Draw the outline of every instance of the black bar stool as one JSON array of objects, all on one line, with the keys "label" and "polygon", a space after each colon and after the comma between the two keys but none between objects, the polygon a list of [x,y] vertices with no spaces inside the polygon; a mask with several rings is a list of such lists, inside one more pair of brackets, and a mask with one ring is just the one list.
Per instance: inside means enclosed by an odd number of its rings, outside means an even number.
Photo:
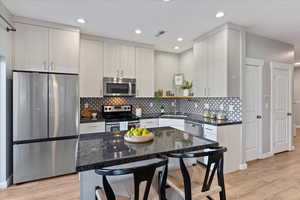
[{"label": "black bar stool", "polygon": [[[168,157],[179,158],[180,165],[180,169],[169,172],[167,181],[167,185],[174,189],[180,196],[186,200],[192,200],[193,197],[198,199],[205,198],[212,200],[211,195],[219,194],[220,200],[226,200],[225,186],[224,179],[224,174],[223,169],[224,161],[223,154],[228,150],[223,147],[213,147],[199,152],[194,152],[182,154],[168,154]],[[194,158],[201,158],[202,157],[203,159],[208,157],[207,164],[197,159],[197,164],[190,167],[186,167],[183,159]],[[217,171],[217,180],[214,179],[215,175]]]},{"label": "black bar stool", "polygon": [[134,182],[134,200],[139,200],[140,191],[139,190],[140,183],[145,181],[146,183],[145,189],[143,197],[143,200],[147,200],[148,198],[152,182],[156,169],[164,166],[163,170],[159,178],[158,190],[159,194],[159,200],[166,200],[165,188],[166,184],[168,169],[168,159],[165,157],[159,157],[156,159],[160,160],[153,163],[141,166],[129,168],[119,169],[96,169],[95,171],[97,175],[102,175],[103,181],[103,188],[98,186],[95,188],[96,192],[96,200],[124,200],[128,200],[128,197],[120,196],[116,196],[113,191],[107,179],[107,176],[119,176],[124,175],[133,174]]}]

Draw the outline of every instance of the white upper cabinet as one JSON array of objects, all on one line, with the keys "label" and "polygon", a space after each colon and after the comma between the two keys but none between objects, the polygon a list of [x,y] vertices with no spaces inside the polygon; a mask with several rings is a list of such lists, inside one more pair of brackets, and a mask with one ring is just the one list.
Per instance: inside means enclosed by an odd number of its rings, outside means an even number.
[{"label": "white upper cabinet", "polygon": [[59,30],[57,29],[50,29],[50,35],[49,33],[50,38],[49,43],[50,47],[49,56],[50,63],[49,70],[54,72],[69,73],[79,73],[79,50],[80,36],[79,32]]},{"label": "white upper cabinet", "polygon": [[240,81],[241,55],[241,49],[242,33],[240,30],[232,29],[227,27],[213,33],[196,42],[194,45],[195,67],[194,83],[194,87],[195,96],[206,97],[240,97]]},{"label": "white upper cabinet", "polygon": [[13,64],[15,69],[19,70],[38,71],[48,71],[48,65],[49,67],[48,58],[48,52],[49,48],[48,45],[49,33],[49,29],[47,28],[36,26],[27,25],[16,23],[15,25],[17,30],[14,34],[14,60]]},{"label": "white upper cabinet", "polygon": [[104,42],[104,76],[107,77],[116,77],[120,75],[120,57],[119,44],[112,42]]},{"label": "white upper cabinet", "polygon": [[79,39],[80,35],[79,31],[62,30],[49,28],[43,26],[23,24],[21,23],[16,23],[17,30],[14,34],[14,42],[13,40],[14,47],[13,49],[14,53],[13,68],[17,70],[32,71],[40,71],[64,73],[79,73]]},{"label": "white upper cabinet", "polygon": [[131,78],[135,78],[135,47],[133,46],[126,45],[120,44],[116,42],[106,42],[105,40],[104,45],[104,76],[107,77],[116,77]]},{"label": "white upper cabinet", "polygon": [[201,97],[206,96],[207,76],[207,64],[206,66],[207,60],[207,41],[201,41],[199,42],[194,44],[194,52],[195,68],[193,82],[193,90],[195,94],[195,96]]},{"label": "white upper cabinet", "polygon": [[102,97],[103,95],[103,42],[98,41],[81,39],[80,48],[80,97]]},{"label": "white upper cabinet", "polygon": [[153,97],[154,95],[154,50],[152,49],[137,47],[136,50],[136,70],[137,92],[136,96],[139,97]]}]

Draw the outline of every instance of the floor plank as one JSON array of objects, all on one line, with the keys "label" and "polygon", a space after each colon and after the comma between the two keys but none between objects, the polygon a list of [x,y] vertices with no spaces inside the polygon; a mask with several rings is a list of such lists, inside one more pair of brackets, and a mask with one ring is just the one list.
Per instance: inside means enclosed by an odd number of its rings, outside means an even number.
[{"label": "floor plank", "polygon": [[[292,152],[282,153],[268,159],[253,161],[247,164],[249,169],[233,173],[225,175],[227,198],[230,200],[300,200],[300,129],[297,130],[299,136],[295,140],[296,150]],[[0,191],[0,199],[7,200],[72,200],[79,200],[79,181],[77,175],[70,175],[48,179],[17,185]]]}]

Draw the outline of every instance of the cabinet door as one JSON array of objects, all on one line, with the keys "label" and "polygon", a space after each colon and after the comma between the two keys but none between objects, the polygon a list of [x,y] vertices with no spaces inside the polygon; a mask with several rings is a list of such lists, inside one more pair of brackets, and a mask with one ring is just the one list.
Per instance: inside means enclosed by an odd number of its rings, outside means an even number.
[{"label": "cabinet door", "polygon": [[226,97],[227,95],[227,31],[225,30],[223,31],[218,33],[214,35],[209,39],[208,52],[209,65],[208,66],[208,96],[215,97]]},{"label": "cabinet door", "polygon": [[48,28],[41,27],[16,23],[15,25],[18,31],[14,32],[14,49],[15,53],[14,64],[14,69],[17,69],[27,71],[48,71],[48,46],[49,32]]},{"label": "cabinet door", "polygon": [[50,36],[49,45],[50,43],[49,53],[50,57],[49,58],[50,64],[49,71],[53,72],[66,73],[79,73],[79,43],[80,43],[79,39],[80,37],[79,32],[71,31],[67,31],[55,29],[50,29]]},{"label": "cabinet door", "polygon": [[119,49],[120,53],[120,75],[125,78],[134,78],[136,77],[135,70],[135,48],[132,46],[130,46],[120,45]]},{"label": "cabinet door", "polygon": [[137,97],[153,97],[154,93],[154,51],[153,49],[141,48],[136,48],[136,70],[137,90]]},{"label": "cabinet door", "polygon": [[193,91],[195,92],[195,96],[199,97],[203,97],[207,95],[207,88],[206,90],[207,84],[207,63],[208,65],[207,56],[207,41],[203,40],[205,41],[198,42],[194,44],[194,51],[195,67],[195,71],[193,81],[194,82],[193,87],[194,87]]},{"label": "cabinet door", "polygon": [[116,44],[118,43],[108,42],[104,42],[104,76],[107,77],[116,77],[120,75],[120,45]]},{"label": "cabinet door", "polygon": [[103,95],[103,43],[101,42],[89,40],[83,40],[82,38],[80,48],[80,97],[102,97]]}]

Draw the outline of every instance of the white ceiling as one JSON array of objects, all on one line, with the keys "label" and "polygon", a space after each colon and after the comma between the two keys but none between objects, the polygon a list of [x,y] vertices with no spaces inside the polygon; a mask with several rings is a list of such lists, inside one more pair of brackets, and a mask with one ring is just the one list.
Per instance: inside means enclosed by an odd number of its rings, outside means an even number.
[{"label": "white ceiling", "polygon": [[[176,45],[181,47],[180,51],[190,48],[193,39],[215,27],[227,22],[233,22],[248,27],[249,31],[275,39],[294,44],[300,49],[300,0],[176,0],[166,3],[161,0],[1,0],[4,4],[14,15],[34,18],[71,25],[78,25],[75,20],[80,17],[87,19],[87,23],[81,27],[83,32],[109,37],[146,43],[154,44],[157,49],[168,51],[177,52],[172,48]],[[225,17],[221,19],[215,18],[215,14],[219,11],[225,11]],[[160,30],[167,30],[166,34],[160,38],[153,37]],[[137,36],[133,31],[137,28],[143,29],[143,34]],[[180,43],[176,41],[177,37],[183,37],[184,41]],[[300,53],[298,59],[300,62]]]}]

